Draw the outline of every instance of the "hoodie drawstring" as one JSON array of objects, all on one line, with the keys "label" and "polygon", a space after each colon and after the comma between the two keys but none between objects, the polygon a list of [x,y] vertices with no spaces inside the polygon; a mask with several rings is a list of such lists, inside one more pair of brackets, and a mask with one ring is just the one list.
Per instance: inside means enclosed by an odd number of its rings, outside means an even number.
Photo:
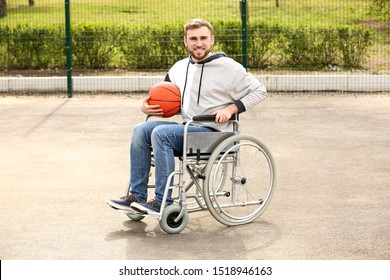
[{"label": "hoodie drawstring", "polygon": [[197,104],[199,104],[200,96],[202,81],[204,69],[205,64],[203,62],[202,67],[200,79],[199,85],[198,92]]},{"label": "hoodie drawstring", "polygon": [[182,101],[182,107],[184,103],[184,97],[186,89],[187,84],[187,80],[188,76],[189,66],[191,62],[191,61],[190,59],[187,65],[186,71],[185,82],[183,90]]}]

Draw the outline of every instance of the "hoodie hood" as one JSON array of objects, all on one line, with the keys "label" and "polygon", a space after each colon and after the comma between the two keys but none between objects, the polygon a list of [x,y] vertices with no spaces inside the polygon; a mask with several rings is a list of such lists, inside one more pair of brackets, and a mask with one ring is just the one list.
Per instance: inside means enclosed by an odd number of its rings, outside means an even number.
[{"label": "hoodie hood", "polygon": [[227,57],[227,55],[225,53],[221,52],[217,53],[213,53],[211,56],[204,60],[199,62],[195,62],[193,61],[191,56],[189,57],[190,63],[194,64],[198,63],[196,64],[205,64],[221,57]]}]

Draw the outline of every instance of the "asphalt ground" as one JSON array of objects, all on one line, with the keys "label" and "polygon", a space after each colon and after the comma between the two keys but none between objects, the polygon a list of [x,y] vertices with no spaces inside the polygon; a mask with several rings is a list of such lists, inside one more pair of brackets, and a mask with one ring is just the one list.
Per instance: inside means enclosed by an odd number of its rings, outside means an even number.
[{"label": "asphalt ground", "polygon": [[280,94],[274,93],[264,102],[241,116],[241,131],[254,134],[265,142],[273,153],[277,168],[277,185],[271,204],[260,218],[251,224],[237,227],[226,227],[215,220],[207,211],[191,213],[188,227],[179,234],[170,235],[162,231],[156,219],[146,218],[139,222],[130,221],[125,215],[106,206],[107,198],[122,196],[127,184],[129,169],[129,142],[134,125],[144,119],[139,109],[141,96],[121,95],[103,96],[79,95],[70,99],[59,96],[0,96],[0,260],[54,260],[187,259],[206,260],[210,259],[327,260],[390,260],[390,94],[312,94],[308,93]]}]

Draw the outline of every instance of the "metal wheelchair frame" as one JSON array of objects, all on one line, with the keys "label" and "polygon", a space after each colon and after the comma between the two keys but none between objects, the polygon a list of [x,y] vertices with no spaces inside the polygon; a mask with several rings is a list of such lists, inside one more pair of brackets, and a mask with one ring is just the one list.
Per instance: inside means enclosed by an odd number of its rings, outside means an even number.
[{"label": "metal wheelchair frame", "polygon": [[[252,135],[239,133],[239,123],[235,115],[230,121],[233,126],[233,132],[202,132],[188,133],[188,127],[194,122],[213,122],[216,116],[204,115],[195,117],[184,125],[183,154],[179,156],[179,168],[169,175],[166,186],[160,212],[150,211],[146,213],[120,210],[126,214],[132,221],[138,221],[147,216],[158,218],[161,228],[168,233],[179,233],[187,226],[190,212],[202,210],[208,210],[215,219],[227,226],[233,226],[249,223],[256,219],[264,212],[270,201],[274,190],[276,174],[274,161],[270,150],[259,139]],[[178,191],[176,195],[172,197],[175,201],[172,205],[165,206],[169,189]],[[202,140],[208,142],[206,134],[213,137],[212,144],[202,148]],[[188,173],[190,182],[186,185],[185,178]],[[177,183],[170,184],[178,177]],[[127,194],[132,190],[130,185]],[[150,189],[155,185],[149,185]],[[193,193],[189,191],[195,189]]]}]

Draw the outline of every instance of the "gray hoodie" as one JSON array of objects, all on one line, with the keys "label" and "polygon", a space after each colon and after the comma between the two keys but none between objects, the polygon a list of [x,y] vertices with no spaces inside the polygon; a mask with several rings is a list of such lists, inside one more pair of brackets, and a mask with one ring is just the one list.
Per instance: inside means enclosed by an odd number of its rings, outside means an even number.
[{"label": "gray hoodie", "polygon": [[[224,108],[233,103],[238,107],[239,114],[251,108],[267,98],[267,93],[263,84],[245,70],[242,65],[232,59],[227,57],[224,53],[216,53],[204,61],[197,63],[193,62],[190,57],[179,61],[173,65],[166,76],[165,80],[173,83],[180,88],[182,100],[181,110],[181,114],[185,122],[190,120],[197,115],[207,115]],[[227,124],[208,123],[204,123],[200,125],[208,126],[220,131],[230,131],[231,127]]]}]

